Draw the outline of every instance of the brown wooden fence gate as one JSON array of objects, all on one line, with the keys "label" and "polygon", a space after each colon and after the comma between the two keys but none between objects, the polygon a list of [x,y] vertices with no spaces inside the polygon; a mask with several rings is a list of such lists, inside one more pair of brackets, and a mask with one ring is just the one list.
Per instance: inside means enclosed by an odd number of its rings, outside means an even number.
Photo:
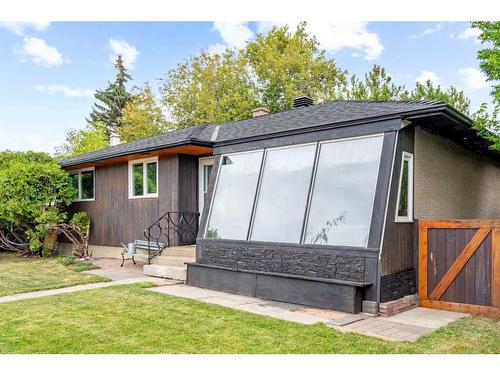
[{"label": "brown wooden fence gate", "polygon": [[425,307],[477,314],[500,318],[500,220],[419,220],[419,292],[420,306]]}]

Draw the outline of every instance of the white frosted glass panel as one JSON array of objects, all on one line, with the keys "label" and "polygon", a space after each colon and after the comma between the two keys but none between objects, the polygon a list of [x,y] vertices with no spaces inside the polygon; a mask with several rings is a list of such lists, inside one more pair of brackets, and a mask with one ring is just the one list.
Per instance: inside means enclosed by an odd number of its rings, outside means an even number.
[{"label": "white frosted glass panel", "polygon": [[368,239],[381,153],[383,136],[369,137],[321,144],[315,183],[313,189],[311,204],[305,239],[305,243],[314,244],[359,246],[366,247]]},{"label": "white frosted glass panel", "polygon": [[263,151],[248,153],[223,156],[210,217],[205,238],[214,238],[246,240],[249,226],[251,213],[253,205],[262,158]]},{"label": "white frosted glass panel", "polygon": [[266,157],[263,174],[251,237],[252,240],[296,243],[300,242],[301,234],[314,160],[316,144],[279,149],[269,150]]}]

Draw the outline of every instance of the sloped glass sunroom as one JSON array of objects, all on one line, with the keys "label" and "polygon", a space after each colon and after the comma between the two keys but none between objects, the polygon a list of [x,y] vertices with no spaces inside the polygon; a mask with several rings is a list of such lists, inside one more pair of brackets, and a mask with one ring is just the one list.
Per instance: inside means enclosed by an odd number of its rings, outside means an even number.
[{"label": "sloped glass sunroom", "polygon": [[222,155],[215,186],[215,190],[204,235],[208,239],[219,239],[274,242],[280,243],[367,247],[382,149],[383,133],[369,136],[331,140]]}]

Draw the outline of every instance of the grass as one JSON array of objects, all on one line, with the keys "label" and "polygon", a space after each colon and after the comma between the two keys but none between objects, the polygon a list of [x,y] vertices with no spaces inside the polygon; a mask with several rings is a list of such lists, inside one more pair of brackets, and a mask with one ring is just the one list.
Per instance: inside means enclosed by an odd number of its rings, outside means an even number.
[{"label": "grass", "polygon": [[147,284],[108,287],[94,290],[0,304],[0,353],[500,353],[500,321],[475,317],[463,318],[413,343],[395,343],[351,333],[342,333],[323,324],[318,324],[307,326],[186,299],[161,294],[146,290]]},{"label": "grass", "polygon": [[0,296],[64,287],[97,282],[108,281],[108,279],[91,275],[81,273],[81,271],[96,268],[96,266],[86,262],[76,262],[69,257],[45,258],[25,258],[17,256],[16,254],[0,252]]}]

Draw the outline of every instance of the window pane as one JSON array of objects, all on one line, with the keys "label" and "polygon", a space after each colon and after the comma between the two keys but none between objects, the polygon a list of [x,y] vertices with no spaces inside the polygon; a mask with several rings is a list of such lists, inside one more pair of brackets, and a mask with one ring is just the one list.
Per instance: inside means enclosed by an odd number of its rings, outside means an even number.
[{"label": "window pane", "polygon": [[267,153],[251,238],[252,240],[300,243],[301,233],[314,159],[316,145],[307,145],[290,148],[271,150]]},{"label": "window pane", "polygon": [[153,194],[157,192],[157,163],[155,162],[153,163],[148,163],[146,164],[147,174],[147,193],[149,194]]},{"label": "window pane", "polygon": [[204,165],[203,168],[203,193],[207,193],[208,189],[209,180],[213,165]]},{"label": "window pane", "polygon": [[137,164],[133,165],[132,169],[133,171],[133,195],[135,196],[139,196],[143,195],[143,190],[144,186],[143,179],[143,164],[141,163],[142,164]]},{"label": "window pane", "polygon": [[92,171],[83,171],[85,172],[81,172],[81,199],[93,199],[94,197],[94,172]]},{"label": "window pane", "polygon": [[399,196],[398,217],[408,217],[408,189],[409,167],[409,160],[404,158],[403,163],[401,182]]},{"label": "window pane", "polygon": [[79,176],[77,172],[76,174],[70,174],[71,182],[72,185],[76,192],[76,199],[80,198],[79,197],[78,188],[78,180]]},{"label": "window pane", "polygon": [[383,137],[379,136],[321,144],[320,152],[305,240],[305,243],[314,244],[358,246],[366,247],[367,245],[382,146]]},{"label": "window pane", "polygon": [[245,240],[247,235],[262,158],[262,151],[259,151],[250,153],[224,156],[220,168],[219,177],[206,236],[208,238],[213,238],[236,239]]}]

